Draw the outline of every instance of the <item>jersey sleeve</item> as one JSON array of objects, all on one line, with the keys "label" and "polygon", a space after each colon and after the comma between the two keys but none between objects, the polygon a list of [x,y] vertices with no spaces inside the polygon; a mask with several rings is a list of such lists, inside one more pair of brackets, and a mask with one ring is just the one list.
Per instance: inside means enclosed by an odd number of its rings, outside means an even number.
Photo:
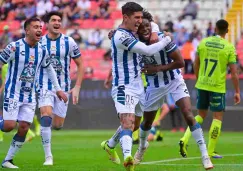
[{"label": "jersey sleeve", "polygon": [[234,46],[232,44],[229,49],[229,55],[228,60],[228,64],[235,64],[236,62],[236,51]]},{"label": "jersey sleeve", "polygon": [[78,46],[74,40],[73,38],[69,37],[70,45],[69,44],[70,48],[70,53],[69,51],[71,58],[77,58],[81,56],[81,54],[80,50]]},{"label": "jersey sleeve", "polygon": [[46,47],[44,46],[42,46],[43,51],[42,49],[43,55],[43,59],[41,64],[43,68],[47,68],[50,64],[50,56]]},{"label": "jersey sleeve", "polygon": [[0,61],[5,64],[14,59],[14,55],[16,50],[16,48],[14,44],[15,43],[11,43],[7,45],[5,49],[2,49],[4,50],[0,52]]},{"label": "jersey sleeve", "polygon": [[114,43],[113,41],[113,43],[119,48],[126,50],[130,50],[129,51],[133,48],[136,43],[138,43],[138,40],[134,37],[128,33],[123,32],[119,31],[116,31],[115,36],[113,38]]},{"label": "jersey sleeve", "polygon": [[[165,48],[166,53],[169,54],[175,51],[175,49],[176,51],[178,47],[177,46],[172,40]],[[162,33],[157,34],[159,35],[159,40],[163,39],[163,38],[166,36]]]}]

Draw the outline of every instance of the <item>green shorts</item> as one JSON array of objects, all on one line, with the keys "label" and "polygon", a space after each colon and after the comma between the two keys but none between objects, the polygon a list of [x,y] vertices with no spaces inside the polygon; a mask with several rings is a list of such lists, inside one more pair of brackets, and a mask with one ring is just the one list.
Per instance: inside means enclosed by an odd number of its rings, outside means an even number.
[{"label": "green shorts", "polygon": [[225,110],[225,93],[219,93],[203,90],[198,89],[197,102],[197,109],[202,110],[208,110],[208,107],[210,107],[210,111],[215,112],[221,112]]}]

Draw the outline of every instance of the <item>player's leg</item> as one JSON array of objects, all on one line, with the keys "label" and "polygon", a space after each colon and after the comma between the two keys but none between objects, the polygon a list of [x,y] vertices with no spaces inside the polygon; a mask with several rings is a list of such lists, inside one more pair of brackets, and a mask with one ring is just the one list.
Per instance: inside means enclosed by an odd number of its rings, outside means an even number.
[{"label": "player's leg", "polygon": [[174,110],[170,110],[170,114],[171,118],[172,129],[171,132],[176,132],[177,131],[175,119],[175,111]]},{"label": "player's leg", "polygon": [[213,168],[213,166],[209,157],[202,129],[199,123],[197,123],[193,115],[191,108],[191,103],[189,94],[186,86],[185,83],[184,84],[180,84],[175,91],[173,91],[172,95],[174,99],[176,102],[176,104],[180,109],[190,129],[192,133],[192,135],[197,143],[201,153],[202,158],[202,162],[205,169],[209,169]]},{"label": "player's leg", "polygon": [[[67,103],[63,103],[65,102],[61,100],[53,93],[53,96],[55,96],[54,103],[55,101],[53,109],[53,115],[52,128],[55,130],[59,130],[63,128],[64,122],[66,117],[68,105],[68,101]],[[66,93],[67,97],[69,97],[68,93]]]},{"label": "player's leg", "polygon": [[[209,92],[207,91],[202,90],[198,90],[197,100],[197,104],[198,114],[195,118],[196,122],[200,124],[200,126],[203,122],[203,119],[207,116],[207,112],[209,105]],[[179,143],[180,147],[180,153],[182,156],[183,157],[187,157],[187,148],[188,142],[191,136],[191,132],[190,127],[188,127],[185,132],[183,137],[181,138]]]},{"label": "player's leg", "polygon": [[[33,118],[35,110],[35,103],[31,104],[32,103],[28,103],[26,104],[22,104],[19,108],[16,120],[18,120],[19,124],[17,133],[14,136],[7,154],[2,164],[2,167],[9,168],[19,168],[13,164],[13,159],[16,154],[20,149],[24,143],[25,141],[26,135],[28,131],[33,120]],[[6,119],[8,118],[8,114],[7,112],[5,113],[4,111],[4,119],[6,115]]]},{"label": "player's leg", "polygon": [[52,114],[54,103],[54,96],[52,92],[47,90],[42,89],[38,95],[38,103],[40,110],[41,117],[40,119],[41,129],[40,127],[42,143],[45,155],[45,160],[44,165],[53,165],[53,156],[51,150],[51,130],[52,118]]},{"label": "player's leg", "polygon": [[133,132],[133,144],[138,144],[139,142],[139,128],[140,124],[143,119],[142,117],[138,116],[135,115],[135,126]]},{"label": "player's leg", "polygon": [[225,94],[221,93],[217,93],[211,92],[210,95],[210,109],[213,113],[213,120],[209,131],[209,135],[208,152],[210,157],[217,158],[221,158],[223,157],[215,152],[216,145],[218,141],[220,135],[222,123],[223,116],[223,112],[225,109]]},{"label": "player's leg", "polygon": [[53,165],[53,156],[51,150],[51,138],[52,134],[51,132],[52,116],[52,106],[42,106],[41,108],[40,106],[41,120],[40,118],[41,130],[41,135],[42,143],[45,155],[45,161],[43,165]]}]

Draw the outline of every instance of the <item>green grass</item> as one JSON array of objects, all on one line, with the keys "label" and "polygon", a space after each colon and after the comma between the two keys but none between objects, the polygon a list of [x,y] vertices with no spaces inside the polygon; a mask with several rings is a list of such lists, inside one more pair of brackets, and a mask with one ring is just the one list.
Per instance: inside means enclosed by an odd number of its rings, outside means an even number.
[{"label": "green grass", "polygon": [[[44,159],[44,155],[40,137],[35,138],[30,142],[25,144],[14,160],[15,164],[21,168],[18,170],[29,171],[51,170],[54,171],[99,171],[124,171],[123,165],[115,165],[109,161],[105,151],[100,148],[100,144],[102,141],[107,139],[112,135],[113,131],[60,131],[53,133],[53,141],[52,146],[54,158],[54,166],[50,167],[46,167],[42,166]],[[148,150],[145,155],[144,162],[167,160],[170,159],[178,158],[178,161],[163,162],[155,164],[144,164],[137,166],[135,170],[142,171],[202,171],[204,170],[201,164],[201,159],[198,158],[194,159],[190,159],[190,157],[199,157],[200,153],[192,138],[191,138],[189,149],[189,159],[183,160],[178,152],[178,141],[182,135],[182,133],[176,133],[164,132],[164,142],[152,142]],[[213,162],[215,165],[215,171],[243,171],[243,150],[242,146],[243,142],[242,133],[238,133],[222,132],[217,148],[218,152],[223,155],[232,154],[241,154],[238,156],[226,156],[222,159],[214,159]],[[0,158],[3,159],[9,147],[13,134],[10,133],[5,135],[4,143],[0,143]],[[119,144],[117,150],[121,159],[123,159]],[[134,154],[138,145],[134,145],[133,154]],[[205,134],[206,140],[208,135]]]}]

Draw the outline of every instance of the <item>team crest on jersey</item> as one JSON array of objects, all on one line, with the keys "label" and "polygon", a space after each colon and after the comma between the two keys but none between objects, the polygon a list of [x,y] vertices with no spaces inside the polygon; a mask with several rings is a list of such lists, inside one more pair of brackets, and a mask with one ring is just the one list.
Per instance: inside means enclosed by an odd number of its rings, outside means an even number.
[{"label": "team crest on jersey", "polygon": [[50,58],[47,59],[49,60],[48,63],[50,62],[51,65],[52,63],[52,65],[55,70],[56,71],[60,71],[58,72],[62,71],[62,65],[60,59],[60,57],[56,56],[54,55],[56,54],[52,54],[50,57]]},{"label": "team crest on jersey", "polygon": [[51,46],[51,51],[56,51],[56,46]]},{"label": "team crest on jersey", "polygon": [[31,61],[27,64],[26,64],[20,76],[20,81],[26,82],[33,83],[35,79],[36,66],[35,66],[33,61]]},{"label": "team crest on jersey", "polygon": [[36,59],[35,58],[32,54],[29,59],[30,62],[32,62]]}]

